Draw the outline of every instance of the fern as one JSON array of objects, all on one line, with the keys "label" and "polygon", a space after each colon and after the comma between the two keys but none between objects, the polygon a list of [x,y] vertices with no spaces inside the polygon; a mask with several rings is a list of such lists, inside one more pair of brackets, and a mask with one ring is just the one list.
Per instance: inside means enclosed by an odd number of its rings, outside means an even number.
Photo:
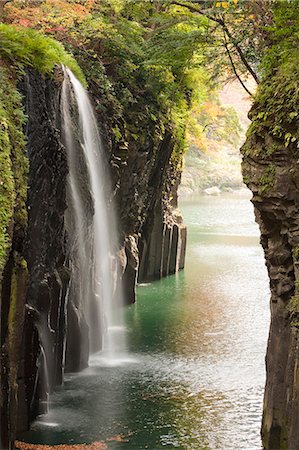
[{"label": "fern", "polygon": [[12,25],[0,24],[0,57],[7,61],[21,70],[28,66],[34,67],[38,72],[51,74],[57,64],[62,64],[70,68],[85,87],[86,81],[82,71],[74,58],[71,54],[67,53],[62,44],[52,38],[44,36],[35,30],[28,28],[18,28]]}]

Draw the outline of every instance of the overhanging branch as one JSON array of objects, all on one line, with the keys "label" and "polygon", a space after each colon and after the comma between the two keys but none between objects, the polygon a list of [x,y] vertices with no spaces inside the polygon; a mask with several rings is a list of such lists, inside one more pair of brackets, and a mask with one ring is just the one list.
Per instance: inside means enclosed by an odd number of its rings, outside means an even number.
[{"label": "overhanging branch", "polygon": [[236,68],[230,51],[228,45],[228,43],[225,37],[224,45],[226,52],[228,56],[234,73],[240,83],[246,92],[252,97],[253,97],[253,95],[247,87],[243,81],[238,73]]},{"label": "overhanging branch", "polygon": [[[240,46],[230,31],[223,18],[212,16],[205,11],[203,11],[196,7],[188,3],[184,3],[178,0],[172,0],[172,4],[183,7],[187,8],[191,12],[201,15],[216,23],[221,26],[223,30],[228,38],[230,42],[234,47],[238,54],[241,61],[247,70],[254,79],[257,84],[261,83],[260,82],[259,78],[247,60],[245,55]],[[234,67],[233,68],[234,71]]]}]

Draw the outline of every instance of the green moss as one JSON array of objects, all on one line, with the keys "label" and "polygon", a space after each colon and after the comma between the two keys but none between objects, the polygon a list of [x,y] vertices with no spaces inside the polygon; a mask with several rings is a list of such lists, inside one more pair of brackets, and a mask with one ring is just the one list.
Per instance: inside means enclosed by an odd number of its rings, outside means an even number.
[{"label": "green moss", "polygon": [[[289,36],[280,37],[277,41],[267,52],[263,62],[263,80],[258,89],[256,96],[254,105],[250,113],[250,117],[252,121],[248,131],[248,136],[254,135],[263,137],[264,133],[268,132],[273,136],[278,139],[288,148],[293,142],[295,144],[290,148],[297,153],[298,149],[296,145],[299,139],[299,87],[297,81],[299,77],[299,57],[296,44],[289,45],[288,38],[293,42],[294,38],[294,33]],[[276,150],[272,148],[268,150],[269,156]],[[298,36],[298,24],[296,21],[297,31]],[[288,33],[287,27],[284,27]],[[294,9],[298,8],[294,5]]]},{"label": "green moss", "polygon": [[8,321],[9,341],[12,346],[13,343],[13,338],[12,338],[16,329],[15,325],[17,312],[18,289],[18,269],[15,267],[13,270],[11,281],[11,293],[9,311]]},{"label": "green moss", "polygon": [[[299,77],[299,62],[298,45],[299,27],[298,0],[294,0],[290,2],[274,2],[273,14],[273,24],[268,30],[271,45],[266,49],[260,69],[263,78],[256,95],[255,102],[250,114],[252,122],[248,132],[248,137],[254,136],[263,139],[267,132],[279,142],[280,148],[284,146],[297,155],[298,153],[299,129],[299,86],[297,81]],[[276,151],[275,147],[265,148],[269,157]],[[253,145],[250,151],[254,151]]]},{"label": "green moss", "polygon": [[260,194],[263,194],[267,192],[270,188],[274,186],[276,173],[276,168],[274,164],[270,164],[265,170],[263,174],[258,181],[259,186]]},{"label": "green moss", "polygon": [[252,122],[248,132],[248,136],[253,134],[262,136],[266,132],[282,141],[287,148],[290,143],[298,142],[299,136],[298,122],[299,110],[299,89],[296,80],[299,76],[298,65],[298,57],[294,55],[292,63],[286,62],[281,62],[281,66],[272,69],[272,71],[259,87],[253,108],[250,115]]},{"label": "green moss", "polygon": [[79,66],[73,56],[66,52],[62,44],[51,38],[45,36],[34,30],[26,28],[18,28],[12,25],[0,24],[0,150],[0,253],[0,277],[3,270],[10,245],[13,233],[23,233],[27,223],[26,199],[27,193],[27,182],[28,162],[25,150],[25,140],[23,129],[26,118],[23,111],[22,99],[17,89],[17,81],[23,73],[26,67],[31,66],[41,73],[52,74],[56,65],[61,64],[68,66],[86,87],[86,80]]},{"label": "green moss", "polygon": [[266,150],[266,154],[269,158],[271,156],[276,152],[280,150],[280,146],[276,143],[274,142],[269,146],[268,146]]},{"label": "green moss", "polygon": [[2,272],[6,257],[7,251],[10,245],[11,237],[13,226],[17,227],[24,227],[27,219],[26,208],[27,178],[28,164],[25,152],[25,141],[23,133],[23,125],[25,121],[25,116],[23,112],[21,97],[17,91],[15,84],[11,79],[7,70],[0,67],[0,146],[1,150],[0,155],[0,202],[1,206],[0,211],[0,274]]},{"label": "green moss", "polygon": [[250,179],[249,176],[245,175],[243,175],[243,180],[246,185],[248,185],[250,183]]},{"label": "green moss", "polygon": [[85,87],[86,81],[82,71],[74,58],[71,54],[67,53],[63,45],[54,39],[44,36],[40,33],[30,28],[18,28],[12,25],[0,24],[0,55],[3,59],[19,69],[23,70],[25,67],[32,66],[41,73],[52,73],[57,64],[62,64],[70,68]]},{"label": "green moss", "polygon": [[[295,285],[295,292],[294,294],[289,301],[287,308],[290,314],[290,320],[291,326],[293,326],[297,328],[299,328],[299,280],[296,280]],[[294,251],[293,249],[293,256],[295,251],[296,254],[297,252],[297,247]]]},{"label": "green moss", "polygon": [[297,263],[299,260],[299,245],[295,247],[294,247],[292,251],[293,258]]},{"label": "green moss", "polygon": [[15,195],[14,186],[14,181],[12,169],[12,164],[10,154],[10,150],[9,139],[7,129],[7,124],[1,116],[1,107],[0,112],[0,146],[1,150],[0,155],[0,200],[1,204],[0,215],[0,274],[2,271],[7,249],[10,243],[9,235],[7,231],[13,215]]}]

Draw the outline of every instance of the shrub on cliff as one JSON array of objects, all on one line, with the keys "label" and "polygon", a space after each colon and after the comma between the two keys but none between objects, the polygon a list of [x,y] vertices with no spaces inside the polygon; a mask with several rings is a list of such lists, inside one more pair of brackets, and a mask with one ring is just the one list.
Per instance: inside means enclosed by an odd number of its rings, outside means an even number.
[{"label": "shrub on cliff", "polygon": [[262,136],[265,132],[269,132],[276,138],[283,141],[286,147],[299,140],[299,129],[298,125],[299,109],[299,91],[297,82],[299,75],[298,65],[299,59],[298,51],[299,39],[299,0],[294,0],[290,2],[277,2],[273,4],[273,22],[272,26],[267,28],[268,36],[268,48],[265,50],[260,70],[262,74],[262,83],[260,84],[250,116],[252,120],[252,124],[249,130],[249,135],[258,135]]},{"label": "shrub on cliff", "polygon": [[44,36],[36,31],[29,28],[19,27],[4,24],[0,24],[0,56],[5,60],[18,69],[23,69],[29,66],[33,67],[41,73],[52,73],[56,64],[63,64],[69,67],[80,80],[84,84],[86,84],[84,76],[79,66],[74,58],[70,54],[66,52],[62,44],[52,38]]},{"label": "shrub on cliff", "polygon": [[128,142],[141,148],[147,136],[157,141],[163,137],[166,129],[172,132],[177,141],[176,152],[179,156],[184,148],[186,121],[195,90],[204,91],[207,85],[207,75],[201,70],[200,78],[196,74],[203,62],[200,46],[195,44],[196,38],[203,33],[203,29],[207,24],[207,19],[199,17],[191,20],[185,20],[186,14],[176,7],[172,8],[164,7],[167,2],[162,2],[161,7],[149,1],[141,2],[131,2],[126,0],[102,1],[78,1],[46,0],[42,2],[23,2],[17,0],[8,4],[6,8],[6,21],[28,28],[36,29],[61,41],[76,57],[84,71],[91,90],[100,100],[96,99],[96,107],[109,123],[107,132],[114,145],[128,148]]},{"label": "shrub on cliff", "polygon": [[52,38],[46,37],[34,30],[27,28],[4,24],[0,24],[0,165],[0,277],[3,270],[14,232],[21,239],[25,229],[27,217],[26,206],[28,161],[26,155],[23,128],[26,118],[23,110],[22,99],[17,89],[17,81],[23,74],[26,67],[32,67],[41,73],[52,74],[55,66],[59,64],[64,64],[71,68],[84,85],[86,83],[82,72],[75,60],[64,48],[62,44]]}]

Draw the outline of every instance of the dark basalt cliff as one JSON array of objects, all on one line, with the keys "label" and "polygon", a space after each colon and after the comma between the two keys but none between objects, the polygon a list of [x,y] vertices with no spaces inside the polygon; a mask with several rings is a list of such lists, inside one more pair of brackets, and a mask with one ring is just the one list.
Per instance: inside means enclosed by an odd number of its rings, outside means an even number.
[{"label": "dark basalt cliff", "polygon": [[243,172],[244,180],[253,193],[253,202],[257,221],[260,227],[262,245],[264,249],[271,290],[271,320],[266,360],[266,380],[262,428],[262,438],[265,449],[287,449],[291,450],[299,448],[299,333],[299,168],[298,164],[299,152],[299,134],[298,119],[299,115],[298,92],[298,46],[294,40],[298,27],[298,8],[286,2],[277,2],[273,12],[273,27],[269,32],[269,38],[261,67],[261,80],[254,98],[254,103],[249,115],[252,122],[247,133],[247,139],[242,149],[243,157]]},{"label": "dark basalt cliff", "polygon": [[279,139],[268,129],[250,134],[242,150],[244,156],[243,165],[243,172],[244,178],[252,192],[256,218],[261,230],[261,243],[264,249],[270,281],[271,293],[271,322],[266,361],[267,378],[265,392],[262,431],[263,442],[266,449],[298,449],[299,435],[299,355],[298,351],[299,341],[298,327],[299,323],[298,271],[299,267],[299,184],[298,151],[297,143],[286,145],[284,139]]},{"label": "dark basalt cliff", "polygon": [[170,132],[166,132],[162,140],[158,141],[149,141],[147,147],[140,149],[136,148],[129,152],[127,157],[123,162],[123,168],[120,174],[120,188],[117,195],[123,232],[125,236],[125,247],[128,263],[124,275],[124,281],[127,287],[126,291],[127,301],[131,302],[135,301],[135,288],[137,277],[139,282],[156,279],[172,274],[184,267],[184,262],[186,243],[186,228],[177,209],[177,190],[180,178],[180,171],[172,161],[172,154],[174,149],[175,141]]},{"label": "dark basalt cliff", "polygon": [[[28,281],[23,287],[24,327],[22,323],[15,325],[15,333],[19,334],[22,342],[18,364],[18,414],[17,429],[25,429],[37,414],[44,411],[43,402],[53,386],[62,381],[65,339],[65,314],[68,277],[66,266],[66,254],[64,233],[64,214],[66,207],[66,179],[68,171],[65,153],[60,140],[60,135],[57,125],[57,115],[59,100],[59,85],[48,78],[44,78],[33,71],[28,71],[19,89],[24,95],[25,111],[28,118],[25,129],[27,140],[27,152],[29,160],[28,193],[27,205],[28,213],[28,223],[27,232],[23,245],[23,254],[27,263]],[[50,368],[51,380],[45,377],[45,359]],[[4,284],[9,282],[4,273]],[[48,348],[45,347],[45,341],[49,343]]]},{"label": "dark basalt cliff", "polygon": [[[3,274],[1,307],[2,311],[1,342],[2,349],[1,442],[1,449],[13,448],[13,442],[17,432],[28,428],[33,418],[45,411],[47,396],[55,386],[63,382],[64,371],[77,371],[87,366],[89,353],[88,330],[85,319],[77,305],[70,286],[71,275],[67,247],[68,238],[65,223],[67,204],[67,182],[68,168],[65,149],[61,139],[60,101],[62,77],[61,71],[57,70],[54,79],[29,70],[19,86],[24,98],[24,107],[27,118],[25,129],[29,167],[27,208],[28,212],[27,230],[14,234],[12,249]],[[122,269],[125,295],[128,303],[135,301],[135,287],[139,275],[140,280],[157,278],[173,273],[183,267],[186,236],[186,229],[176,208],[177,204],[176,193],[180,177],[179,165],[174,164],[172,157],[175,141],[170,131],[165,132],[163,139],[150,139],[150,129],[147,143],[142,149],[137,146],[130,148],[122,155],[107,143],[107,158],[110,162],[115,198],[120,219],[119,261]],[[12,317],[11,301],[15,301],[14,317]],[[92,97],[96,101],[96,91]],[[48,371],[44,370],[47,363]]]},{"label": "dark basalt cliff", "polygon": [[[108,91],[100,90],[98,85],[91,77],[90,84],[90,91],[98,116],[98,121],[103,139],[106,145],[113,183],[115,201],[120,230],[121,263],[124,271],[123,278],[125,298],[127,303],[133,303],[136,299],[135,289],[137,281],[155,280],[174,273],[184,267],[187,231],[177,207],[178,203],[177,193],[181,178],[182,164],[182,150],[172,123],[163,126],[163,132],[157,132],[158,124],[149,118],[143,110],[146,102],[146,95],[135,104],[125,117],[116,120],[118,126],[123,132],[123,138],[116,143],[110,130],[115,126],[114,117],[115,111],[105,104]],[[136,133],[137,139],[132,137],[132,133]]]}]

